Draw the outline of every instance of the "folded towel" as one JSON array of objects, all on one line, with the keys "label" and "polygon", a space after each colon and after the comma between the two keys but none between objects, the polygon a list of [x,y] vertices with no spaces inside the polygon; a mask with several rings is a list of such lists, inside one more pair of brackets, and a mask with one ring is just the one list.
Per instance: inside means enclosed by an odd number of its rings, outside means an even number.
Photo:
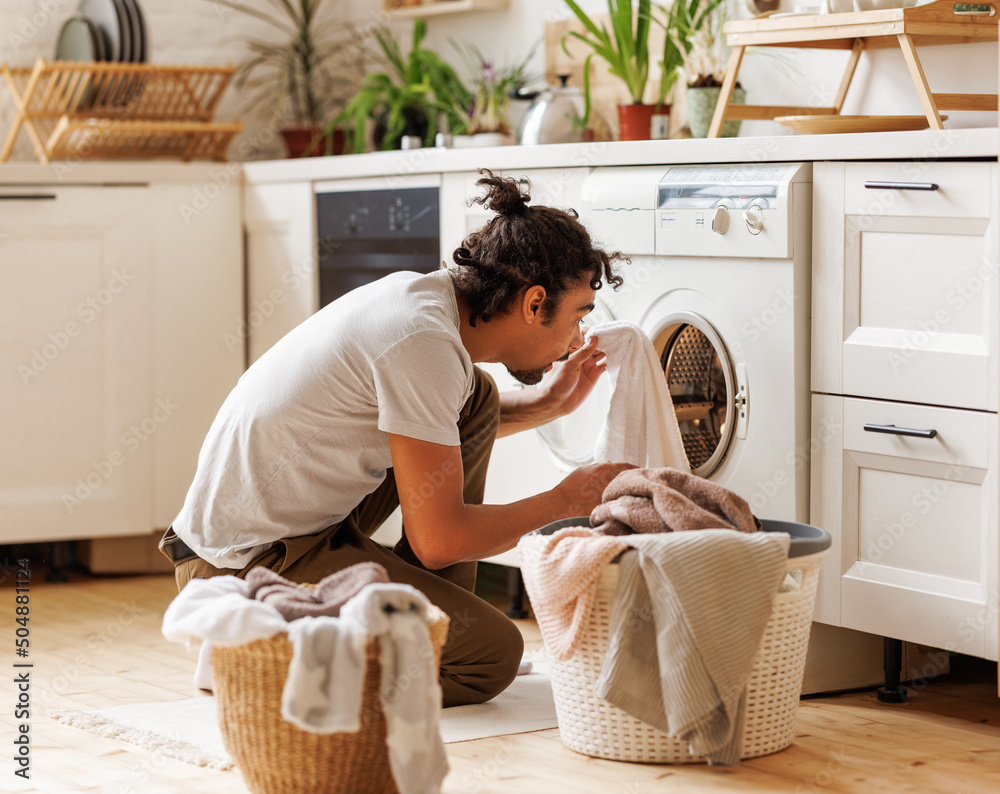
[{"label": "folded towel", "polygon": [[365,643],[378,636],[380,648],[380,699],[386,721],[390,765],[400,794],[430,794],[438,791],[449,768],[439,730],[441,690],[426,622],[428,601],[421,592],[405,584],[371,584],[342,607],[340,617],[305,618],[290,624],[289,637],[295,646],[282,701],[282,717],[304,729],[315,732],[355,731],[360,729],[360,696],[365,668]]},{"label": "folded towel", "polygon": [[745,500],[717,483],[685,472],[669,468],[629,469],[616,476],[605,489],[602,503],[591,512],[590,522],[604,534],[617,535],[636,533],[651,533],[714,528],[753,532],[760,530],[760,523]]},{"label": "folded towel", "polygon": [[657,467],[670,466],[683,471],[690,470],[662,366],[650,340],[640,328],[631,323],[617,321],[594,326],[588,333],[598,335],[600,350],[605,354],[611,387],[610,409],[595,446],[594,460],[624,462],[643,467]]},{"label": "folded towel", "polygon": [[289,581],[274,571],[265,567],[256,567],[247,573],[246,580],[249,587],[249,597],[272,605],[289,621],[305,617],[338,616],[342,606],[368,584],[390,582],[386,568],[375,562],[362,562],[328,575],[313,587]]},{"label": "folded towel", "polygon": [[777,591],[785,573],[789,536],[783,533],[746,533],[711,529],[695,532],[629,536],[623,539],[636,550],[625,553],[620,561],[619,582],[611,618],[611,634],[597,694],[635,717],[668,734],[689,741],[692,751],[707,757],[710,763],[737,764],[741,755],[747,683]]},{"label": "folded towel", "polygon": [[572,656],[577,644],[579,630],[590,616],[596,584],[602,570],[609,561],[628,547],[624,539],[601,535],[595,530],[583,526],[563,528],[550,535],[530,534],[521,537],[517,547],[523,579],[537,621],[549,651],[556,659],[563,660]]}]

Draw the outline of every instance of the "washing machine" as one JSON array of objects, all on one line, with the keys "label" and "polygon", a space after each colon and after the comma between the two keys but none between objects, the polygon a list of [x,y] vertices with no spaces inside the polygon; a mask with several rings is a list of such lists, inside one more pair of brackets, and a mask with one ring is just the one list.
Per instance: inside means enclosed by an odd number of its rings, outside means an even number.
[{"label": "washing machine", "polygon": [[[621,268],[626,283],[617,291],[602,287],[588,325],[616,319],[635,323],[649,336],[660,359],[692,471],[745,497],[757,516],[808,522],[808,498],[811,164],[692,165],[595,168],[584,182],[579,216],[603,248],[619,251],[631,260]],[[611,400],[606,378],[577,412],[539,429],[497,440],[487,485],[487,501],[509,502],[554,485],[574,467],[592,462],[592,452]],[[501,369],[490,369],[502,388],[517,387]],[[498,560],[513,564],[517,558],[509,553]]]}]

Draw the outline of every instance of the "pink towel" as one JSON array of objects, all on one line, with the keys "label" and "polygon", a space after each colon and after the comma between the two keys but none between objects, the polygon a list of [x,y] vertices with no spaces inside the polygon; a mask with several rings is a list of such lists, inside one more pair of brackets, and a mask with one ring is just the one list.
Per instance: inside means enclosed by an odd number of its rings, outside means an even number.
[{"label": "pink towel", "polygon": [[339,616],[340,608],[363,588],[371,583],[389,583],[389,577],[385,567],[373,562],[362,562],[326,576],[313,588],[286,579],[279,574],[265,567],[255,567],[244,577],[250,589],[247,597],[272,605],[289,621],[304,617]]},{"label": "pink towel", "polygon": [[550,535],[529,534],[522,537],[517,546],[525,585],[538,623],[549,650],[557,660],[571,658],[576,646],[578,633],[589,617],[594,598],[596,583],[604,567],[617,555],[629,547],[621,538],[601,535],[594,529],[582,526],[563,528]]},{"label": "pink towel", "polygon": [[733,529],[743,532],[757,532],[760,528],[760,523],[745,500],[722,486],[709,480],[671,468],[633,468],[617,475],[605,489],[602,502],[590,515],[590,523],[605,534],[616,535],[707,529]]}]

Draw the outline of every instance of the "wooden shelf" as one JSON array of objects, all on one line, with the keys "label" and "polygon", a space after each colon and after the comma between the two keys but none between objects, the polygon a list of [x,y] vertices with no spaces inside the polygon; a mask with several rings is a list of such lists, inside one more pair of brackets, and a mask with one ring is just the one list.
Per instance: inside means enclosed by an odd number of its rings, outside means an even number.
[{"label": "wooden shelf", "polygon": [[384,5],[384,11],[392,19],[410,19],[422,17],[477,11],[502,10],[508,8],[508,0],[436,0],[436,2],[427,2],[415,5],[403,5],[392,8]]},{"label": "wooden shelf", "polygon": [[43,163],[62,158],[129,158],[174,157],[186,160],[195,158],[225,160],[228,144],[242,128],[239,123],[220,124],[212,122],[213,113],[235,69],[231,66],[170,66],[100,62],[47,61],[40,57],[32,68],[19,68],[0,63],[0,70],[15,105],[14,120],[0,153],[0,163],[7,160],[22,126],[26,129],[37,157]]},{"label": "wooden shelf", "polygon": [[[916,50],[917,46],[969,43],[998,40],[998,17],[997,0],[976,4],[988,10],[975,13],[955,12],[953,0],[937,0],[921,6],[873,11],[771,17],[767,14],[754,19],[727,22],[723,30],[732,51],[708,137],[717,138],[726,119],[769,119],[791,115],[839,115],[861,54],[866,49],[897,47],[901,50],[931,129],[943,130],[941,110],[997,110],[997,96],[931,92]],[[729,104],[745,49],[749,46],[781,46],[803,48],[834,48],[851,50],[851,55],[832,106],[804,108]]]}]

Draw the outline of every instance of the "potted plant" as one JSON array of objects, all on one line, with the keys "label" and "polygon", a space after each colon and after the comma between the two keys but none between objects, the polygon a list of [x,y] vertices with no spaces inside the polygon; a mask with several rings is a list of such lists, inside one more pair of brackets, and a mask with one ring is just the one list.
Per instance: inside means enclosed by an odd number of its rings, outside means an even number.
[{"label": "potted plant", "polygon": [[649,76],[650,57],[648,44],[651,19],[651,0],[608,0],[611,29],[610,34],[603,24],[599,26],[585,13],[575,0],[565,1],[584,28],[584,32],[568,31],[562,39],[563,50],[570,55],[566,45],[567,38],[571,36],[580,40],[593,50],[587,57],[584,64],[584,124],[589,116],[591,104],[590,93],[589,66],[592,58],[597,55],[607,63],[609,72],[624,81],[633,103],[619,106],[620,136],[622,140],[649,139],[652,116],[659,109],[660,113],[668,112],[662,105],[669,87],[662,80],[656,102],[652,105],[644,105],[643,100]]},{"label": "potted plant", "polygon": [[461,109],[471,106],[471,94],[453,69],[435,53],[420,46],[426,34],[426,20],[416,19],[410,51],[404,57],[401,47],[387,27],[379,27],[372,32],[386,66],[386,70],[366,75],[359,89],[329,126],[346,124],[347,149],[359,153],[366,149],[366,131],[369,120],[374,122],[373,136],[376,149],[387,150],[400,147],[403,136],[418,136],[426,146],[432,144],[438,115],[444,115],[450,132],[458,134],[466,131],[467,121]]},{"label": "potted plant", "polygon": [[476,137],[476,143],[515,143],[516,139],[511,130],[508,116],[510,97],[529,80],[528,65],[537,50],[537,43],[523,59],[516,63],[499,65],[484,56],[477,46],[471,42],[460,45],[453,41],[452,45],[461,53],[465,61],[472,85],[471,104],[464,109],[467,114],[467,134]]},{"label": "potted plant", "polygon": [[273,11],[260,9],[235,0],[211,0],[218,4],[265,22],[281,35],[273,40],[249,40],[248,45],[251,53],[238,67],[235,84],[252,92],[251,104],[265,107],[269,113],[288,121],[280,131],[290,155],[339,153],[343,146],[343,132],[330,130],[318,141],[318,132],[332,115],[342,109],[359,84],[366,58],[361,31],[351,24],[319,12],[325,0],[266,0]]},{"label": "potted plant", "polygon": [[[707,136],[721,90],[726,64],[723,31],[727,11],[726,0],[675,0],[666,11],[665,25],[667,33],[664,46],[663,64],[664,74],[672,71],[674,81],[678,72],[682,73],[686,82],[685,99],[690,130],[693,137],[702,138]],[[735,137],[738,133],[740,121],[726,121],[721,132],[722,137]],[[737,83],[731,101],[743,103],[746,92]]]}]

